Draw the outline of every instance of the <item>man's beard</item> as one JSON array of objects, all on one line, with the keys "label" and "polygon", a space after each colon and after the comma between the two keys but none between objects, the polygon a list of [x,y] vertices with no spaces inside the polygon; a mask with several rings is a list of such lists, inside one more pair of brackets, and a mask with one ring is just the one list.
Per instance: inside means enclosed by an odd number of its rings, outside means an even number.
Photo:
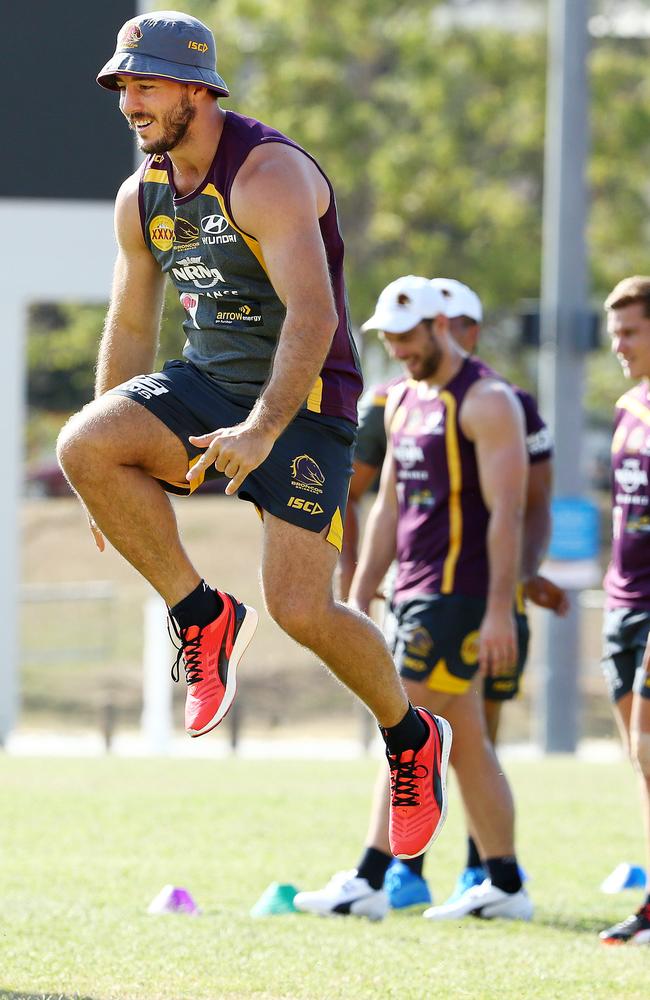
[{"label": "man's beard", "polygon": [[427,355],[420,360],[417,371],[412,374],[418,380],[425,380],[433,377],[438,370],[442,359],[442,351],[438,344],[433,342]]},{"label": "man's beard", "polygon": [[158,123],[162,131],[161,137],[157,140],[148,141],[140,136],[132,123],[128,123],[131,129],[135,131],[139,148],[146,154],[160,154],[170,151],[180,144],[185,137],[189,127],[195,116],[196,110],[184,93],[178,104],[173,108],[163,114]]}]

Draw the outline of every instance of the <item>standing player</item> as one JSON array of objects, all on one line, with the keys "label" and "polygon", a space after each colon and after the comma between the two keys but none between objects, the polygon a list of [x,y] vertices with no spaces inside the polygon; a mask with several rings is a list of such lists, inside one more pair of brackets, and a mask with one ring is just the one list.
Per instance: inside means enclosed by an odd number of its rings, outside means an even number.
[{"label": "standing player", "polygon": [[[223,474],[230,480],[225,492],[252,501],[264,517],[262,584],[268,612],[291,637],[313,650],[375,714],[386,742],[392,784],[391,843],[396,855],[415,856],[433,840],[445,814],[444,774],[451,736],[447,722],[410,706],[381,634],[367,618],[333,601],[331,581],[340,546],[361,379],[348,323],[343,273],[343,250],[332,187],[314,160],[287,137],[253,119],[222,110],[218,98],[229,93],[217,71],[214,39],[207,26],[186,14],[168,11],[135,17],[120,29],[116,52],[98,75],[99,84],[119,93],[119,106],[147,156],[142,168],[122,185],[116,203],[117,258],[111,303],[100,348],[95,401],[70,420],[59,437],[59,459],[86,508],[100,549],[104,535],[165,599],[178,629],[187,680],[186,727],[192,737],[208,732],[223,718],[235,695],[235,668],[255,629],[256,612],[205,584],[183,549],[167,492],[189,494],[209,475]],[[150,374],[156,351],[165,273],[170,275],[186,310],[184,359],[168,363],[162,372]]]},{"label": "standing player", "polygon": [[[520,555],[520,540],[527,467],[522,411],[511,388],[485,365],[464,353],[449,332],[443,295],[424,278],[408,276],[392,282],[380,295],[376,310],[363,329],[378,329],[392,356],[407,367],[410,379],[392,390],[386,405],[386,427],[389,438],[379,495],[369,517],[361,558],[350,592],[350,603],[366,611],[396,552],[398,565],[392,600],[395,623],[394,655],[408,692],[434,711],[443,710],[453,722],[455,735],[452,757],[466,810],[490,876],[451,905],[426,911],[429,919],[456,919],[473,913],[527,920],[532,916],[532,904],[521,882],[514,849],[514,809],[511,793],[486,732],[478,671],[496,678],[511,673],[518,654],[513,608]],[[324,890],[297,894],[296,908],[317,913],[351,913],[381,920],[389,907],[382,885],[392,859],[387,834],[387,789],[384,775],[378,775],[367,847],[356,870],[335,876]]]},{"label": "standing player", "polygon": [[[516,697],[525,663],[528,640],[528,624],[522,597],[562,615],[566,613],[568,602],[564,591],[538,573],[547,546],[550,529],[550,503],[552,491],[552,446],[549,433],[532,396],[517,386],[512,386],[523,409],[529,465],[523,529],[522,568],[518,598],[517,622],[520,646],[516,669],[510,676],[486,677],[483,683],[484,707],[489,738],[496,745],[502,703]],[[388,391],[408,376],[404,373],[368,391],[359,403],[359,425],[340,564],[340,585],[343,596],[347,595],[357,562],[358,516],[359,502],[375,478],[383,462],[386,449],[384,418]],[[483,316],[482,304],[477,294],[465,284],[450,278],[436,278],[431,283],[445,295],[450,332],[458,344],[471,355],[476,352]],[[394,908],[430,902],[430,891],[422,875],[424,857],[393,863],[388,870],[385,882],[390,904]],[[451,901],[484,880],[486,874],[475,841],[469,836],[466,866],[458,879]]]},{"label": "standing player", "polygon": [[[605,302],[611,345],[627,378],[640,381],[617,401],[611,452],[612,468],[613,532],[611,561],[603,583],[607,599],[603,633],[603,665],[612,700],[615,718],[625,747],[639,776],[646,840],[647,870],[650,874],[650,276],[627,277],[617,284]],[[650,887],[648,883],[642,905],[636,913],[601,933],[600,938],[606,944],[650,944]]]}]

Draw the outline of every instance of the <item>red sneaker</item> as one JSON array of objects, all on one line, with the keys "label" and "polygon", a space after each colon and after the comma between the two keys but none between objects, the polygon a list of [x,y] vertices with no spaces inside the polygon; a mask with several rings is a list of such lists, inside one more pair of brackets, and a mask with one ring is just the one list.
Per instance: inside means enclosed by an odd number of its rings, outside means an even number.
[{"label": "red sneaker", "polygon": [[223,601],[223,609],[219,616],[205,627],[191,626],[176,633],[181,642],[176,661],[172,670],[172,676],[177,682],[179,678],[179,664],[182,656],[188,688],[185,709],[185,725],[187,733],[194,738],[213,730],[223,719],[233,703],[236,692],[236,669],[241,658],[252,638],[257,625],[258,617],[256,610],[239,602],[228,594],[217,592]]},{"label": "red sneaker", "polygon": [[428,737],[424,745],[417,751],[407,750],[397,757],[387,753],[390,770],[391,792],[389,834],[391,850],[394,856],[401,859],[415,858],[425,852],[439,834],[446,819],[447,809],[446,775],[452,741],[452,729],[446,719],[433,715],[424,708],[419,707],[415,709],[428,728]]}]

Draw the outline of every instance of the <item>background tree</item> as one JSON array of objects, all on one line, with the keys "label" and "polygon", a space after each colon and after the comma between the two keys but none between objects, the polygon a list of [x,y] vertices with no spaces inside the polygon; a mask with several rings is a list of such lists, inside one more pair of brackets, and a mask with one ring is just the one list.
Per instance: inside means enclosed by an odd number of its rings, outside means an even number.
[{"label": "background tree", "polygon": [[[289,13],[285,0],[185,0],[183,8],[211,24],[217,41],[219,66],[234,95],[224,105],[269,122],[313,152],[335,185],[346,246],[346,265],[352,320],[357,326],[369,315],[379,288],[404,272],[458,276],[479,290],[488,311],[484,340],[485,356],[525,384],[534,384],[535,353],[521,351],[514,315],[522,299],[539,297],[540,273],[546,43],[544,32],[517,34],[496,30],[441,30],[434,20],[436,3],[413,0],[399,6],[392,0],[293,0]],[[594,300],[597,305],[621,275],[650,271],[649,189],[645,168],[650,140],[650,79],[647,73],[648,41],[601,39],[594,42],[591,58],[592,113],[591,210],[588,235]],[[35,405],[55,405],[72,410],[92,386],[92,364],[101,327],[100,313],[67,306],[58,314],[63,324],[55,331],[37,317],[30,354],[30,401]],[[622,385],[614,363],[603,354],[591,359],[587,406],[605,422]],[[182,347],[181,311],[176,294],[169,292],[160,353],[177,357]]]}]

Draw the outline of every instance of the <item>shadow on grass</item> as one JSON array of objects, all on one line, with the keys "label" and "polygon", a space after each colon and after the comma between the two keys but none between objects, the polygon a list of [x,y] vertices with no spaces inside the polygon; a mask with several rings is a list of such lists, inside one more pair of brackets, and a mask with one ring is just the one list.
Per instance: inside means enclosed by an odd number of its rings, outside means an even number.
[{"label": "shadow on grass", "polygon": [[0,1000],[93,1000],[93,997],[83,996],[77,994],[71,995],[63,994],[59,992],[41,992],[37,994],[29,993],[22,991],[18,991],[4,990],[0,989]]},{"label": "shadow on grass", "polygon": [[599,932],[616,922],[611,913],[607,916],[601,917],[592,916],[580,918],[568,914],[552,913],[541,914],[537,911],[533,919],[535,925],[562,932],[562,931],[588,935],[597,937]]}]

